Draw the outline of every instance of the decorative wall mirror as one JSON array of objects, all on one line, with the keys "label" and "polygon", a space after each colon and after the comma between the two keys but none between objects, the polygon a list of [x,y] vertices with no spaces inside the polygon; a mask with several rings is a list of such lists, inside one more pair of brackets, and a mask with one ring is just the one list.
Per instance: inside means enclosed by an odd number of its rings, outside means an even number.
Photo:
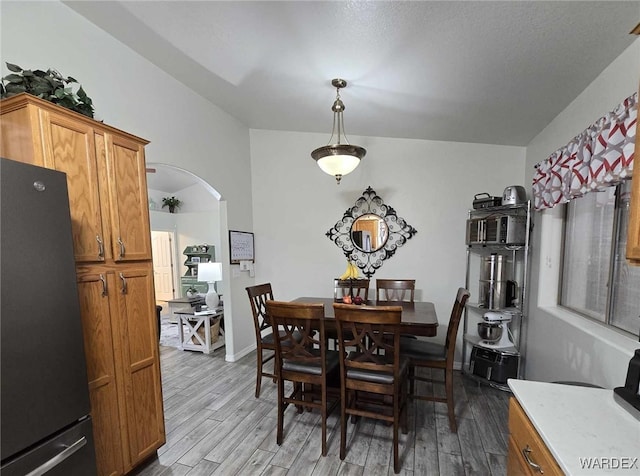
[{"label": "decorative wall mirror", "polygon": [[385,204],[383,199],[369,186],[356,201],[354,206],[346,210],[341,220],[336,223],[326,234],[360,270],[368,279],[381,267],[384,261],[394,255],[397,249],[405,244],[405,242],[418,232],[402,218],[397,216],[396,212],[392,207]]}]

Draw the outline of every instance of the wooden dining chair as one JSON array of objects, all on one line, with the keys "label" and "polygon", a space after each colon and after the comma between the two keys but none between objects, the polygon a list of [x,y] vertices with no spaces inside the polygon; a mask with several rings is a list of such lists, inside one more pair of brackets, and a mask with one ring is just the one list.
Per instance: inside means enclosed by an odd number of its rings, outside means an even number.
[{"label": "wooden dining chair", "polygon": [[[264,365],[275,358],[275,343],[271,327],[271,324],[266,316],[266,302],[273,299],[273,294],[270,282],[245,288],[250,301],[253,318],[257,349],[257,372],[255,396],[258,399],[260,395],[262,377],[269,377],[276,381],[276,374],[265,371]],[[265,351],[268,353],[267,357],[263,356]]]},{"label": "wooden dining chair", "polygon": [[414,302],[415,288],[415,279],[376,279],[376,300],[381,301],[396,302],[400,301],[407,302]]},{"label": "wooden dining chair", "polygon": [[[324,305],[320,303],[298,303],[274,301],[266,301],[267,314],[274,328],[276,354],[275,363],[278,391],[277,416],[277,444],[282,445],[284,428],[284,411],[290,404],[294,404],[300,413],[303,407],[319,409],[321,414],[322,440],[322,456],[327,454],[326,436],[327,432],[326,418],[339,403],[339,352],[327,350],[325,335]],[[293,392],[287,396],[284,389],[285,381],[293,382]]]},{"label": "wooden dining chair", "polygon": [[334,300],[338,301],[351,292],[354,292],[352,297],[359,296],[366,301],[369,299],[369,293],[370,279],[363,279],[341,280],[337,278],[334,281]]},{"label": "wooden dining chair", "polygon": [[[400,354],[400,335],[398,327],[401,321],[402,306],[357,306],[333,303],[339,339],[341,387],[341,428],[340,459],[344,460],[346,453],[346,433],[347,415],[372,418],[390,422],[393,426],[394,473],[398,473],[400,469],[399,459],[398,430],[401,425],[403,434],[407,434],[407,387],[408,363]],[[389,341],[382,336],[394,336]]]},{"label": "wooden dining chair", "polygon": [[[415,292],[415,279],[376,279],[376,301],[385,302],[391,303],[396,302],[414,302]],[[402,337],[406,339],[415,339],[415,336],[407,334],[402,334]]]},{"label": "wooden dining chair", "polygon": [[[459,288],[457,292],[451,313],[444,345],[422,340],[406,339],[401,340],[401,355],[409,359],[409,380],[410,384],[409,391],[410,397],[416,399],[439,402],[447,404],[450,429],[454,434],[458,431],[455,416],[455,408],[453,390],[453,369],[456,339],[460,321],[466,302],[471,294],[464,288]],[[446,398],[422,395],[418,395],[415,391],[416,387],[415,380],[428,382],[445,383]],[[421,367],[444,370],[444,381],[427,378],[417,375],[416,369]]]}]

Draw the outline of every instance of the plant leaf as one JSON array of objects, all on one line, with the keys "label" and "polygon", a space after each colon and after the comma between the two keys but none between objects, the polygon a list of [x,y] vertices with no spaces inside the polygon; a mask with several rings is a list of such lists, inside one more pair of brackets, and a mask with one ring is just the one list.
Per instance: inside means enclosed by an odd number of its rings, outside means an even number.
[{"label": "plant leaf", "polygon": [[78,83],[78,81],[70,76],[65,80],[69,83]]},{"label": "plant leaf", "polygon": [[22,68],[20,66],[6,62],[6,65],[9,70],[13,72],[21,72],[22,70]]},{"label": "plant leaf", "polygon": [[2,78],[6,81],[8,81],[14,83],[24,83],[24,79],[21,75],[15,74],[10,74]]},{"label": "plant leaf", "polygon": [[66,96],[60,100],[58,104],[69,109],[74,109],[75,104],[72,97],[68,96]]},{"label": "plant leaf", "polygon": [[31,94],[39,96],[40,95],[46,94],[50,92],[50,88],[47,82],[44,84],[34,84],[30,89]]},{"label": "plant leaf", "polygon": [[26,92],[26,86],[22,84],[21,84],[10,83],[5,86],[7,93],[18,94],[22,92]]}]

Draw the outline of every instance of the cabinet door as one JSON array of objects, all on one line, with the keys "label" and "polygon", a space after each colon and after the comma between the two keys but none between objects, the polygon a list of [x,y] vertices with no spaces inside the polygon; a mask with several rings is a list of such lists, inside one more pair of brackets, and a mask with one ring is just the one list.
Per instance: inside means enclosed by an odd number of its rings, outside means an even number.
[{"label": "cabinet door", "polygon": [[508,446],[507,473],[508,476],[528,476],[533,474],[520,452],[514,439],[510,435]]},{"label": "cabinet door", "polygon": [[155,305],[152,267],[150,263],[136,267],[123,267],[122,271],[117,269],[121,342],[122,348],[122,361],[126,400],[127,423],[129,439],[129,453],[133,465],[147,457],[165,442],[159,359],[158,335]]},{"label": "cabinet door", "polygon": [[0,108],[0,156],[8,159],[43,167],[44,161],[40,127],[39,111],[37,107],[29,105],[19,105],[4,99]]},{"label": "cabinet door", "polygon": [[123,261],[151,259],[151,247],[144,150],[141,144],[127,138],[107,133],[107,158],[111,216],[113,255],[116,261]]},{"label": "cabinet door", "polygon": [[78,290],[81,310],[91,405],[91,411],[98,471],[98,475],[118,475],[124,472],[121,416],[119,412],[119,402],[122,396],[118,394],[118,387],[114,362],[114,341],[111,317],[118,310],[110,298],[116,291],[116,281],[113,273],[80,274],[78,281]]},{"label": "cabinet door", "polygon": [[72,224],[72,229],[76,262],[99,262],[105,260],[104,239],[96,163],[94,132],[89,125],[71,119],[57,113],[41,110],[45,153],[44,166],[66,173],[67,178]]}]

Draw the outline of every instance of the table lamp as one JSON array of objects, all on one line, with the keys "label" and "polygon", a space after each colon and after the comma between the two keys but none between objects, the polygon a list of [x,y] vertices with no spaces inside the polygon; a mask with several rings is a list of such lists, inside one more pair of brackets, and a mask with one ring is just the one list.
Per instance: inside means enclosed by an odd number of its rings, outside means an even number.
[{"label": "table lamp", "polygon": [[212,262],[198,264],[198,281],[204,282],[208,282],[208,291],[205,297],[205,303],[209,309],[215,309],[219,304],[219,298],[215,288],[215,281],[222,281],[222,263]]}]

